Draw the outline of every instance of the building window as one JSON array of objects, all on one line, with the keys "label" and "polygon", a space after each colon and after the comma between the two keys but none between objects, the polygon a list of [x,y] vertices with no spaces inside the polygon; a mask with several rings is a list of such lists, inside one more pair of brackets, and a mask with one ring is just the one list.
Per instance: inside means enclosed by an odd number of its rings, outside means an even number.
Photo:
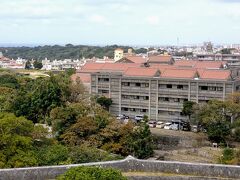
[{"label": "building window", "polygon": [[101,82],[109,82],[109,78],[98,78],[98,81]]},{"label": "building window", "polygon": [[183,89],[183,85],[177,85],[177,89]]},{"label": "building window", "polygon": [[122,86],[130,86],[130,82],[124,82],[123,81]]},{"label": "building window", "polygon": [[135,83],[135,86],[140,87],[141,85],[141,83]]},{"label": "building window", "polygon": [[147,112],[147,109],[140,109],[140,112]]},{"label": "building window", "polygon": [[124,111],[128,111],[128,108],[123,107],[122,110]]},{"label": "building window", "polygon": [[168,114],[171,115],[175,115],[175,112],[173,111],[169,111]]},{"label": "building window", "polygon": [[134,108],[130,108],[130,112],[131,111],[135,112],[137,110]]},{"label": "building window", "polygon": [[167,98],[166,96],[163,100],[163,101],[168,102],[169,100],[168,96]]},{"label": "building window", "polygon": [[147,96],[143,96],[144,101],[145,100],[149,100],[149,97]]},{"label": "building window", "polygon": [[167,88],[172,88],[172,84],[167,84]]},{"label": "building window", "polygon": [[139,96],[133,96],[133,99],[139,99],[141,97]]},{"label": "building window", "polygon": [[109,92],[110,91],[106,90],[99,89],[98,92],[100,94],[108,94]]},{"label": "building window", "polygon": [[174,102],[180,102],[180,98],[174,98]]},{"label": "building window", "polygon": [[217,87],[217,89],[216,87],[217,91],[221,91],[222,92],[223,91],[223,87]]},{"label": "building window", "polygon": [[143,87],[149,87],[149,83],[143,83]]},{"label": "building window", "polygon": [[129,99],[129,96],[127,95],[122,95],[122,98],[125,99]]},{"label": "building window", "polygon": [[216,87],[212,86],[211,86],[207,88],[209,89],[208,90],[212,91],[216,91]]},{"label": "building window", "polygon": [[200,90],[207,91],[208,90],[208,86],[200,86]]}]

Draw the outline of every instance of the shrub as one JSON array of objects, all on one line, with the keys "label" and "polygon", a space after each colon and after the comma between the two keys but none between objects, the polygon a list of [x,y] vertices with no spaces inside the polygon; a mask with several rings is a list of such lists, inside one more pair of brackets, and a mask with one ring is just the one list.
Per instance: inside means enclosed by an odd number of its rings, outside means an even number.
[{"label": "shrub", "polygon": [[62,175],[61,175],[56,179],[61,180],[127,180],[127,178],[122,175],[120,171],[115,169],[109,168],[91,167],[79,166],[81,167],[77,167],[69,169],[69,170]]},{"label": "shrub", "polygon": [[234,153],[235,153],[233,149],[229,148],[225,148],[223,151],[223,153],[219,160],[221,164],[222,163],[225,164],[229,164],[232,159],[233,161],[234,157]]}]

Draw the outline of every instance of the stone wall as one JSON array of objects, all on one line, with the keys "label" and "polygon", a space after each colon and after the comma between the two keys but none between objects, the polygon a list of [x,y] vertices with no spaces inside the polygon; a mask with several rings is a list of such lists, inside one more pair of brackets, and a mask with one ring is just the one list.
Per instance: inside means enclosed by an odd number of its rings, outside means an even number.
[{"label": "stone wall", "polygon": [[233,178],[240,179],[240,166],[231,166],[221,165],[207,164],[187,163],[166,161],[144,160],[139,160],[132,157],[129,157],[123,160],[104,162],[90,163],[70,165],[38,167],[23,168],[5,169],[0,169],[0,180],[36,180],[53,179],[57,176],[63,173],[68,169],[72,167],[81,166],[94,166],[107,167],[111,167],[119,169],[124,172],[134,171],[143,172],[158,172],[169,173],[178,175],[179,174],[192,176],[202,176],[206,177],[207,176],[212,177]]}]

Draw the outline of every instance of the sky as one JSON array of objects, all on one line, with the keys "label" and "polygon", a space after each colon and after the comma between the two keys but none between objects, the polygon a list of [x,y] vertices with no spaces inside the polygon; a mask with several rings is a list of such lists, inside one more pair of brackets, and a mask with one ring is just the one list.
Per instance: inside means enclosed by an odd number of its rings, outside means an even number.
[{"label": "sky", "polygon": [[215,44],[240,44],[240,0],[0,0],[0,44],[57,44],[65,44],[69,43],[76,44],[103,45],[109,45],[113,44],[124,45],[177,45],[200,44],[206,41],[211,41]]}]

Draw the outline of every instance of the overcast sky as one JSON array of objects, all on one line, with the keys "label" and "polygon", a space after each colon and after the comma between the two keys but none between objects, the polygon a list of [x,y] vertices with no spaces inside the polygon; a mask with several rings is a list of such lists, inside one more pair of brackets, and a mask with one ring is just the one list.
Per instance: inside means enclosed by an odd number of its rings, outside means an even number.
[{"label": "overcast sky", "polygon": [[1,25],[0,32],[0,43],[37,44],[64,44],[68,43],[79,44],[100,44],[104,45],[115,44],[146,45],[156,45],[177,44],[177,39],[179,39],[179,44],[198,44],[204,41],[211,41],[216,44],[225,43],[240,43],[240,0],[0,0],[0,21]]}]

